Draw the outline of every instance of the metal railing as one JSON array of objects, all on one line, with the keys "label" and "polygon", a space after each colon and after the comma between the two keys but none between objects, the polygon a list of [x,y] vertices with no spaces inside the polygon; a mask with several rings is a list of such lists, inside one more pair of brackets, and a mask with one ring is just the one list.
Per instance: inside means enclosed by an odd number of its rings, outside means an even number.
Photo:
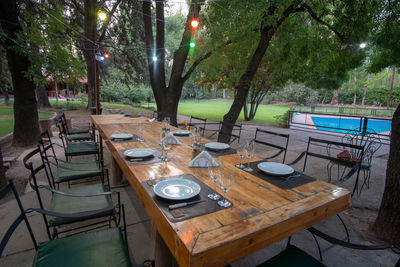
[{"label": "metal railing", "polygon": [[330,106],[323,106],[314,105],[310,106],[296,106],[292,108],[292,111],[302,112],[309,113],[330,114],[343,115],[348,115],[372,117],[392,117],[395,110],[394,109],[378,108],[364,108],[360,107],[338,106],[334,107]]}]

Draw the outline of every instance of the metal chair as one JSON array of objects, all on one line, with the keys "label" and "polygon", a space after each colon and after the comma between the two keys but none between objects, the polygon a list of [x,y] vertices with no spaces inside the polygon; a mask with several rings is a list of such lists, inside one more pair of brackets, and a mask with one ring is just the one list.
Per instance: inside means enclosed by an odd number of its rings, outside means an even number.
[{"label": "metal chair", "polygon": [[68,135],[79,134],[91,133],[90,132],[90,123],[88,127],[88,128],[81,127],[79,128],[72,128],[68,127],[68,125],[66,117],[64,112],[62,112],[60,116],[60,118],[61,122],[65,125],[66,131]]},{"label": "metal chair", "polygon": [[63,117],[61,117],[59,121],[56,124],[60,131],[63,131],[66,135],[66,137],[69,142],[84,141],[93,141],[94,139],[94,138],[91,132],[87,131],[83,133],[70,133],[69,129],[68,128],[67,123],[64,122]]},{"label": "metal chair", "polygon": [[[284,163],[286,158],[287,149],[289,141],[290,135],[288,134],[275,133],[275,132],[264,130],[257,128],[255,134],[254,140],[256,143],[272,147],[280,150],[275,154],[269,157],[263,159],[265,160],[269,160],[278,157],[281,153],[285,153],[283,155],[282,163]],[[273,141],[267,142],[265,139],[266,135],[267,137],[269,135],[273,135],[281,138],[283,145],[278,144],[271,142]]]},{"label": "metal chair", "polygon": [[[342,142],[347,143],[364,146],[364,151],[360,166],[363,177],[363,182],[360,189],[356,189],[359,195],[360,195],[364,186],[369,189],[370,178],[371,174],[371,168],[372,160],[374,155],[379,149],[382,145],[382,142],[380,138],[373,129],[367,128],[365,132],[364,132],[359,128],[354,130],[348,131],[342,138]],[[352,159],[353,158],[358,157],[357,153],[360,153],[352,148],[349,152]]]},{"label": "metal chair", "polygon": [[[371,245],[367,245],[357,244],[342,240],[331,236],[313,227],[307,229],[313,236],[318,248],[320,260],[319,261],[310,255],[306,252],[295,246],[290,244],[291,236],[289,238],[286,249],[270,259],[256,266],[259,267],[278,267],[284,266],[288,267],[293,266],[305,266],[309,267],[314,266],[327,266],[322,263],[322,254],[320,245],[318,240],[316,237],[323,239],[333,245],[337,245],[348,248],[358,250],[381,250],[390,249],[397,254],[400,254],[400,247],[391,244]],[[400,266],[400,259],[399,259],[396,266]]]},{"label": "metal chair", "polygon": [[[209,138],[213,137],[216,133],[229,136],[229,144],[231,144],[235,141],[237,140],[238,144],[240,141],[242,128],[242,124],[231,124],[226,122],[220,121],[219,123],[209,122],[205,125],[211,125],[218,124],[218,129],[214,130],[207,129],[208,132],[212,132],[213,133],[209,136],[207,137]],[[221,133],[222,126],[223,124],[232,125],[232,132],[230,133]]]},{"label": "metal chair", "polygon": [[9,180],[9,184],[0,191],[0,199],[4,197],[7,193],[12,192],[18,205],[19,210],[19,214],[2,238],[0,245],[0,257],[13,233],[23,220],[26,224],[29,234],[35,248],[36,252],[32,265],[37,267],[44,266],[84,266],[88,267],[111,266],[132,266],[129,257],[127,241],[125,215],[123,206],[121,206],[123,223],[123,227],[111,228],[96,232],[82,233],[54,240],[52,240],[38,244],[36,240],[26,214],[34,212],[40,213],[44,216],[55,216],[71,220],[79,220],[84,216],[94,215],[97,212],[87,212],[64,214],[42,209],[32,208],[24,210],[22,204],[12,180]]},{"label": "metal chair", "polygon": [[[207,119],[198,118],[198,117],[191,116],[189,121],[188,126],[194,126],[198,127],[199,130],[202,131],[202,135],[204,135],[204,131],[206,126],[207,120]],[[179,124],[180,126],[183,124]]]},{"label": "metal chair", "polygon": [[99,159],[100,158],[100,154],[97,143],[95,142],[71,142],[68,138],[68,136],[65,130],[62,126],[60,122],[55,125],[59,128],[59,136],[62,142],[62,145],[64,149],[65,156],[67,161],[71,158],[75,156],[94,155]]},{"label": "metal chair", "polygon": [[[102,165],[93,158],[89,158],[77,160],[70,162],[65,161],[57,157],[53,145],[53,143],[47,130],[41,134],[41,138],[39,142],[40,155],[43,163],[47,165],[48,174],[50,175],[51,184],[54,189],[57,184],[57,189],[62,182],[67,182],[69,188],[72,181],[76,182],[76,181],[88,178],[96,177],[100,177],[103,184],[105,184],[105,179],[106,177],[108,187],[109,185],[109,179],[108,170],[100,167]],[[55,175],[53,172],[51,166],[54,166],[56,168]]]},{"label": "metal chair", "polygon": [[[46,227],[47,233],[50,239],[56,238],[61,234],[85,228],[88,229],[110,226],[112,221],[118,226],[120,222],[121,208],[119,192],[110,192],[108,187],[101,184],[95,184],[78,187],[62,191],[56,190],[52,185],[51,179],[49,175],[49,171],[45,163],[37,164],[33,165],[33,157],[40,155],[40,148],[38,147],[26,155],[23,160],[25,167],[30,171],[29,182],[32,188],[36,193],[41,210],[45,208],[40,191],[45,190],[51,192],[50,211],[54,213],[81,213],[82,215],[77,219],[49,214],[43,216]],[[44,170],[49,185],[39,185],[37,181],[37,174]],[[81,223],[77,226],[60,229],[63,225],[86,221],[86,224]],[[112,194],[116,194],[117,200],[117,204],[113,204]],[[101,221],[97,218],[103,218]],[[49,232],[52,228],[52,233]],[[92,219],[98,219],[95,221]]]}]

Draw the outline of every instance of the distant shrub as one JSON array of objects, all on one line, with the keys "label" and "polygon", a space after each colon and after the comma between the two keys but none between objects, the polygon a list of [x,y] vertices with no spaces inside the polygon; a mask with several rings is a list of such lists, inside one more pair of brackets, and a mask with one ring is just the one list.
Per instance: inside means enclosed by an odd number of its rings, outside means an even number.
[{"label": "distant shrub", "polygon": [[273,117],[276,119],[277,124],[283,128],[288,128],[289,126],[290,113],[290,109],[289,109],[282,115],[277,115]]}]

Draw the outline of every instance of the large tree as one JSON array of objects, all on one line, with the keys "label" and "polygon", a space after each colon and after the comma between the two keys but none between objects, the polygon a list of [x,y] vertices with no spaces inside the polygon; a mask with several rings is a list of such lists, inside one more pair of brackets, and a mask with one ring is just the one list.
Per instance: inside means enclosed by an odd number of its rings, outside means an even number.
[{"label": "large tree", "polygon": [[39,129],[37,105],[35,90],[36,86],[31,78],[27,78],[27,73],[31,64],[28,57],[20,51],[27,45],[22,43],[18,40],[19,35],[23,35],[22,28],[18,17],[20,9],[17,5],[17,2],[13,0],[0,1],[0,22],[3,33],[0,39],[2,45],[6,50],[9,69],[11,73],[14,91],[14,119],[13,144],[17,146],[26,146],[36,143],[39,135]]},{"label": "large tree", "polygon": [[[301,1],[234,1],[221,0],[210,2],[210,20],[213,26],[210,30],[210,41],[216,43],[216,46],[232,41],[229,47],[233,55],[237,53],[234,48],[243,51],[243,47],[248,48],[247,55],[236,57],[240,64],[244,61],[244,67],[240,74],[235,87],[236,94],[232,105],[229,111],[224,117],[224,126],[221,132],[228,132],[232,130],[230,126],[237,120],[244,103],[247,98],[252,81],[267,51],[271,49],[282,48],[282,52],[287,52],[288,59],[286,65],[290,65],[296,72],[282,68],[282,71],[291,74],[292,78],[318,82],[318,86],[327,83],[331,84],[338,81],[336,86],[340,85],[340,81],[346,71],[353,65],[346,60],[346,56],[350,56],[357,64],[361,64],[360,57],[353,57],[362,53],[357,50],[361,37],[365,36],[370,24],[371,16],[374,12],[373,1],[349,1],[349,0],[329,2]],[[303,30],[296,32],[291,31],[291,28],[296,27],[293,21],[301,22],[297,26],[306,26]],[[282,42],[275,43],[276,37],[281,36],[287,36],[285,40],[286,44],[282,46]],[[308,59],[298,55],[304,53],[300,48],[307,52]],[[219,141],[227,142],[225,135],[219,137]],[[315,71],[318,65],[325,67],[319,72]],[[310,42],[307,38],[314,40],[322,39],[322,42]],[[347,64],[341,64],[346,68],[340,68],[340,58]],[[301,44],[298,40],[305,40],[306,46]],[[292,58],[302,60],[293,63]],[[314,72],[307,72],[310,68]],[[335,70],[331,69],[335,66]]]},{"label": "large tree", "polygon": [[[400,104],[394,113],[392,121],[392,130],[389,156],[386,173],[386,181],[385,188],[381,204],[377,218],[372,228],[380,238],[400,246],[400,167],[399,163],[400,159]],[[371,45],[373,52],[371,58],[369,70],[373,72],[377,72],[384,68],[389,66],[400,67],[400,5],[399,1],[389,0],[384,7],[384,11],[377,21],[377,26],[373,34]]]}]

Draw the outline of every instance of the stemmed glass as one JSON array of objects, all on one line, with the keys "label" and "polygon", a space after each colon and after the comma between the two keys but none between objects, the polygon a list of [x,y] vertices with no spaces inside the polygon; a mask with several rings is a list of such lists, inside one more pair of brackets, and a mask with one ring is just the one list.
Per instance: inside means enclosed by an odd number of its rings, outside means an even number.
[{"label": "stemmed glass", "polygon": [[167,162],[171,161],[170,160],[168,157],[168,152],[170,151],[171,147],[171,146],[168,142],[166,138],[162,138],[161,141],[161,145],[162,149],[165,153],[165,155],[162,159],[162,161]]},{"label": "stemmed glass", "polygon": [[143,132],[142,132],[144,125],[143,127],[143,123],[142,121],[138,121],[136,127],[136,128],[138,135],[137,141],[142,142],[145,140],[142,138]]},{"label": "stemmed glass", "polygon": [[230,190],[233,185],[235,181],[235,173],[233,172],[228,172],[223,175],[221,175],[218,179],[219,184],[224,193],[224,196],[222,200],[218,201],[218,205],[226,208],[232,205],[232,203],[227,200],[226,197],[227,192]]},{"label": "stemmed glass", "polygon": [[163,131],[162,131],[159,136],[159,141],[158,145],[159,144],[161,148],[162,149],[161,154],[159,157],[163,162],[164,160],[164,153],[163,144],[164,138],[165,136]]},{"label": "stemmed glass", "polygon": [[196,126],[191,126],[190,129],[190,135],[193,141],[194,142],[190,144],[191,147],[195,147],[198,136],[198,130]]},{"label": "stemmed glass", "polygon": [[253,170],[250,166],[250,160],[253,156],[255,151],[255,143],[253,139],[246,144],[244,149],[246,156],[248,160],[247,167],[246,166],[243,170],[247,171],[248,172],[252,172]]},{"label": "stemmed glass", "polygon": [[212,166],[212,162],[209,162],[208,171],[211,179],[213,180],[214,184],[214,192],[208,195],[208,199],[209,198],[213,200],[218,200],[222,197],[220,195],[216,193],[217,180],[223,175],[223,164],[222,159],[219,163],[217,162],[219,165],[218,167],[214,166]]},{"label": "stemmed glass", "polygon": [[236,151],[238,156],[240,157],[240,164],[236,164],[235,166],[241,169],[242,169],[246,166],[242,163],[242,160],[245,154],[245,150],[244,145],[239,145]]}]

